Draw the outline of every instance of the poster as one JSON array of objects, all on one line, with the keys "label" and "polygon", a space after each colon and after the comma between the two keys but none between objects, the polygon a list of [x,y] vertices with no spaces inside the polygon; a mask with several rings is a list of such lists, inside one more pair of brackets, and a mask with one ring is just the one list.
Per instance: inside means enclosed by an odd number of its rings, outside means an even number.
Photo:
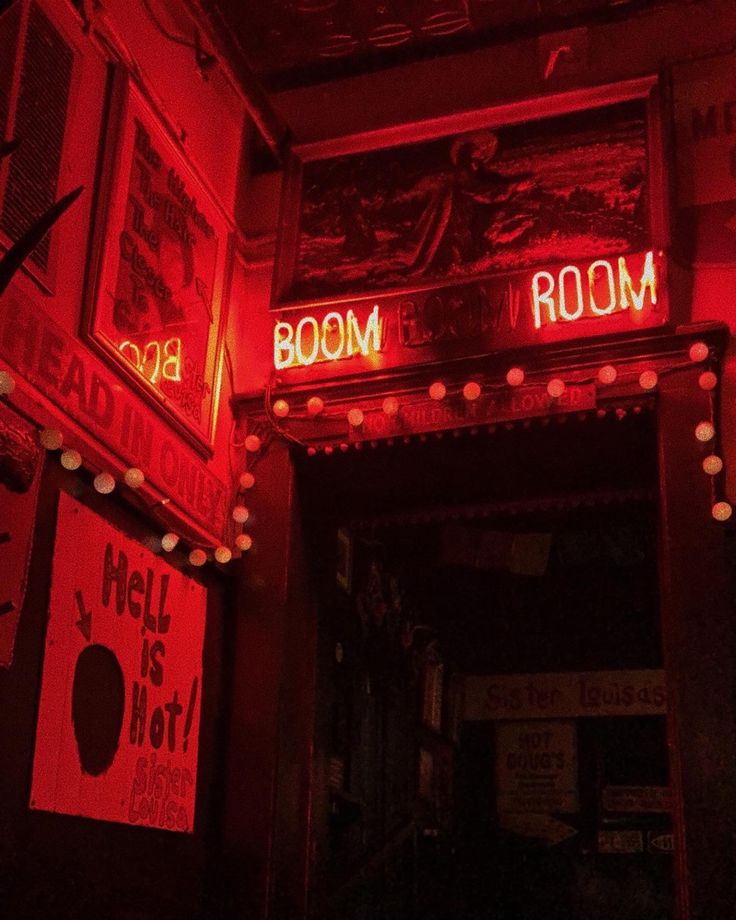
[{"label": "poster", "polygon": [[134,87],[119,85],[121,136],[108,167],[110,192],[106,213],[107,228],[100,240],[100,274],[91,314],[89,332],[92,338],[136,384],[190,434],[209,447],[211,443],[218,398],[223,328],[223,275],[228,246],[228,225],[220,208]]},{"label": "poster", "polygon": [[59,505],[30,804],[32,808],[178,832],[194,831],[206,594],[204,588],[63,492]]},{"label": "poster", "polygon": [[40,481],[41,455],[36,430],[8,407],[0,403],[0,666],[10,667],[12,663],[16,632],[25,595]]},{"label": "poster", "polygon": [[557,812],[572,813],[578,811],[577,754],[576,726],[573,721],[503,722],[496,726],[496,788],[498,813],[527,813],[541,814]]}]

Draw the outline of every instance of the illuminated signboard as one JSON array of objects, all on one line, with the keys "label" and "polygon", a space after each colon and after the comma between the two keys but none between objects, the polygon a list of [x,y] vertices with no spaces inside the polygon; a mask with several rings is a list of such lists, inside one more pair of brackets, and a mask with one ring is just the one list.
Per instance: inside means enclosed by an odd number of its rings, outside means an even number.
[{"label": "illuminated signboard", "polygon": [[108,165],[109,198],[98,247],[102,251],[96,295],[90,311],[88,331],[93,341],[105,351],[122,371],[200,445],[210,445],[218,396],[222,327],[222,282],[229,230],[219,207],[133,87],[118,86],[120,126],[117,144],[112,144]]},{"label": "illuminated signboard", "polygon": [[274,365],[277,370],[306,371],[311,378],[390,368],[475,354],[622,332],[662,325],[667,317],[662,288],[663,258],[650,250],[494,277],[463,285],[384,296],[337,309],[333,306],[285,313],[273,326]]},{"label": "illuminated signboard", "polygon": [[304,316],[295,323],[284,320],[277,322],[274,328],[274,364],[277,370],[294,366],[308,366],[318,361],[333,361],[360,355],[368,357],[380,351],[382,344],[382,324],[378,305],[375,305],[362,325],[352,308],[345,314],[334,310],[329,312],[319,321],[312,315]]}]

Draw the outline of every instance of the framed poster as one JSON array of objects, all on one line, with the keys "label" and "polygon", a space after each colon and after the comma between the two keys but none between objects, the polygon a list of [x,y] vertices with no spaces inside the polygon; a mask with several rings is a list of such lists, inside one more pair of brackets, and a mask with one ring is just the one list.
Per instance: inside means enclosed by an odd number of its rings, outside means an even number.
[{"label": "framed poster", "polygon": [[206,588],[63,492],[59,502],[48,623],[36,736],[30,804],[31,808],[175,832],[192,833],[194,825],[202,683],[202,660],[206,611]]},{"label": "framed poster", "polygon": [[94,251],[97,257],[95,284],[88,312],[86,333],[125,378],[146,395],[175,426],[203,450],[210,449],[218,402],[224,328],[224,278],[229,255],[229,225],[223,212],[190,163],[131,82],[120,75],[114,92],[113,121],[117,121],[117,135],[110,147],[103,183],[103,201]]},{"label": "framed poster", "polygon": [[652,96],[655,82],[649,79],[565,94],[368,134],[296,148],[285,184],[274,289],[274,309],[450,285],[545,266],[637,252],[664,245],[663,188],[658,118]]}]

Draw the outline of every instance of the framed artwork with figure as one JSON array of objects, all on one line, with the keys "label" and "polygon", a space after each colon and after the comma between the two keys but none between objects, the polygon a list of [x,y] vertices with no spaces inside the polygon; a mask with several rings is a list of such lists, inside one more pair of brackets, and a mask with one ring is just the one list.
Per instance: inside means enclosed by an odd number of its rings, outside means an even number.
[{"label": "framed artwork with figure", "polygon": [[567,93],[299,147],[294,150],[284,187],[272,309],[281,310],[318,302],[338,302],[398,292],[440,287],[521,271],[531,267],[644,250],[664,243],[663,189],[656,82],[649,78]]}]

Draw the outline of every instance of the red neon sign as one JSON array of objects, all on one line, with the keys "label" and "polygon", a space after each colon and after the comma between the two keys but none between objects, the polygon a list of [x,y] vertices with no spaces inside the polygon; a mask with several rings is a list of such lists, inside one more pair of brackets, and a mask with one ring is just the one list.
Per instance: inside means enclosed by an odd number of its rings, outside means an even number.
[{"label": "red neon sign", "polygon": [[334,361],[359,355],[368,356],[381,350],[383,326],[378,305],[374,305],[362,328],[360,322],[353,309],[349,309],[345,315],[334,310],[327,313],[321,321],[310,315],[302,317],[295,326],[287,321],[278,321],[274,328],[274,365],[277,370],[295,366],[307,366],[322,361]]},{"label": "red neon sign", "polygon": [[180,337],[173,337],[161,342],[154,340],[140,346],[129,340],[125,340],[118,346],[119,350],[144,377],[154,384],[160,379],[176,382],[180,382],[182,378],[181,372],[182,364],[182,342]]},{"label": "red neon sign", "polygon": [[274,365],[277,370],[308,371],[310,380],[354,372],[347,358],[361,358],[363,370],[382,369],[461,358],[471,354],[496,353],[509,349],[661,326],[668,318],[663,253],[647,250],[606,257],[590,257],[586,260],[527,271],[516,271],[447,285],[385,294],[377,304],[374,299],[357,301],[339,311],[331,304],[311,306],[308,313],[289,314],[275,322],[273,333]]},{"label": "red neon sign", "polygon": [[554,275],[546,270],[535,272],[531,282],[531,294],[534,325],[537,330],[548,323],[563,321],[571,322],[586,317],[599,317],[630,309],[640,312],[657,304],[657,283],[653,251],[648,251],[645,257],[637,291],[629,270],[625,256],[618,256],[616,272],[611,259],[597,259],[588,266],[585,276],[577,266],[570,264],[564,266]]}]

